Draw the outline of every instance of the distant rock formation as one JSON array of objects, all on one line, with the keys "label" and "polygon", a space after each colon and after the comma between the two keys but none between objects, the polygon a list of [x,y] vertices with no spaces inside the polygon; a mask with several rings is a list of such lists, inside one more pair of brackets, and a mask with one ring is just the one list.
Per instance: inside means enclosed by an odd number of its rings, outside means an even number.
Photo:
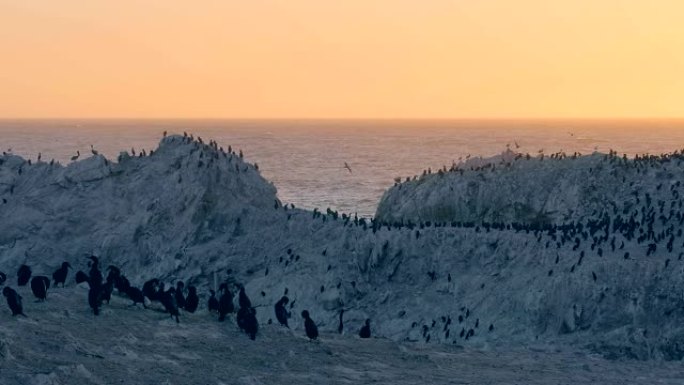
[{"label": "distant rock formation", "polygon": [[568,223],[602,212],[612,213],[635,205],[635,194],[649,193],[653,200],[670,198],[672,185],[683,180],[684,164],[679,153],[662,156],[633,159],[622,158],[615,153],[584,156],[557,154],[533,157],[508,151],[500,156],[484,160],[476,158],[464,164],[456,165],[449,171],[429,174],[415,180],[398,184],[388,190],[381,199],[375,218],[384,223],[457,222],[521,223],[542,225]]}]

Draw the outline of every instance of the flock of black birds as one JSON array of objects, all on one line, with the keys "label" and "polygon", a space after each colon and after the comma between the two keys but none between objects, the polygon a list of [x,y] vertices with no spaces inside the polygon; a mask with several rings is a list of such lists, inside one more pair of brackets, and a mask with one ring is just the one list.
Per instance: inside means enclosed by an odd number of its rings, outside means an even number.
[{"label": "flock of black birds", "polygon": [[[127,297],[134,302],[130,306],[135,306],[140,303],[147,309],[146,301],[160,303],[166,312],[178,323],[181,309],[189,313],[195,313],[200,306],[196,286],[189,286],[185,295],[185,284],[179,280],[174,288],[165,289],[164,283],[155,278],[146,281],[141,289],[133,286],[119,268],[113,265],[108,266],[106,280],[102,274],[98,257],[90,255],[88,263],[89,272],[78,271],[75,276],[75,283],[87,283],[89,287],[88,296],[88,304],[95,316],[100,315],[100,308],[104,302],[110,302],[114,289],[118,291],[118,295]],[[238,284],[238,309],[236,313],[233,300],[234,296],[226,282],[219,285],[219,298],[214,290],[210,290],[208,305],[209,312],[218,314],[218,321],[223,322],[227,315],[235,313],[238,327],[248,335],[250,339],[255,340],[259,329],[256,311],[245,291],[244,285]],[[23,263],[17,271],[17,286],[25,286],[30,282],[32,292],[39,302],[46,301],[51,282],[48,277],[40,275],[32,277],[32,269]],[[23,311],[22,296],[15,290],[7,285],[2,291],[13,316],[26,316]],[[274,306],[276,318],[280,325],[289,328],[288,319],[292,316],[285,306],[290,302],[288,296],[283,296]],[[69,269],[73,267],[65,261],[52,275],[54,287],[65,286]],[[318,329],[316,323],[311,319],[308,310],[301,312],[307,337],[313,340],[318,339]],[[370,338],[370,319],[366,321],[359,334],[360,338]],[[7,279],[6,274],[0,271],[0,285],[4,285]],[[340,314],[340,329],[342,323]]]},{"label": "flock of black birds", "polygon": [[[535,156],[528,153],[514,152],[507,147],[507,151],[511,156],[512,159],[507,160],[503,157],[497,162],[487,162],[481,158],[482,164],[478,165],[471,165],[460,163],[464,159],[459,157],[459,164],[453,163],[448,169],[445,164],[434,173],[441,176],[451,173],[458,173],[462,175],[467,171],[477,171],[481,172],[488,171],[493,172],[497,170],[497,165],[500,168],[509,168],[513,166],[514,162],[521,160],[529,160],[539,159],[539,161],[550,160],[562,160],[567,159],[576,160],[581,158],[583,154],[579,152],[568,154],[561,150],[555,153],[545,154],[543,149],[538,150],[538,155]],[[684,149],[672,152],[658,155],[646,154],[641,155],[637,154],[634,159],[634,167],[647,163],[662,163],[676,160],[680,161],[684,159]],[[417,175],[406,177],[403,181],[401,177],[394,178],[394,186],[400,186],[405,183],[423,179],[433,174],[432,168],[428,168],[423,170],[421,175]],[[618,161],[625,163],[626,165],[629,161],[626,154],[619,156],[617,151],[610,149],[608,154],[603,155],[603,160]],[[470,159],[470,155],[467,155],[466,160]]]},{"label": "flock of black birds", "polygon": [[[426,230],[440,228],[466,228],[478,233],[500,231],[531,234],[541,248],[558,250],[554,265],[566,265],[548,269],[548,277],[558,273],[577,274],[586,258],[617,256],[622,260],[634,260],[655,255],[663,256],[664,269],[672,269],[672,262],[684,259],[684,220],[684,198],[681,193],[682,183],[676,176],[684,164],[684,150],[657,155],[638,155],[631,160],[613,150],[601,156],[594,167],[606,170],[604,183],[618,186],[625,194],[625,199],[609,203],[575,219],[557,223],[550,221],[505,222],[469,221],[435,221],[427,220],[416,222],[405,220],[388,222],[373,218],[367,220],[328,209],[324,212],[315,209],[312,214],[314,219],[335,221],[341,219],[345,226],[354,226],[375,232],[382,230],[412,231],[418,240]],[[560,152],[547,157],[551,160],[578,159],[582,155],[578,153],[570,155]],[[436,326],[434,321],[423,326],[423,337],[427,343],[430,339],[429,331]],[[474,172],[495,171],[496,165],[491,164],[469,169]],[[586,271],[589,280],[600,283],[602,277],[595,271]],[[463,339],[474,335],[475,329],[463,328],[460,335]],[[445,338],[449,338],[449,315],[444,315],[444,327]],[[428,271],[427,274],[432,281],[438,280],[439,271]],[[517,154],[515,160],[531,161],[533,157]],[[576,253],[577,259],[563,260],[562,255]],[[439,173],[455,172],[463,174],[464,169],[454,168]],[[649,175],[653,177],[643,181],[641,175]],[[389,241],[385,241],[383,249],[389,248]],[[451,275],[444,271],[445,275],[451,283]],[[542,153],[537,160],[545,161]],[[494,325],[489,324],[489,331],[493,331]],[[664,315],[669,316],[673,311],[667,311]],[[511,163],[505,163],[504,167],[511,167]]]},{"label": "flock of black birds", "polygon": [[[176,287],[166,289],[159,279],[151,279],[144,283],[142,289],[132,286],[117,266],[107,266],[107,276],[105,280],[97,256],[90,256],[89,272],[77,271],[75,278],[76,284],[87,283],[89,287],[88,303],[94,315],[98,315],[103,302],[109,302],[115,288],[121,296],[125,296],[133,301],[132,305],[142,304],[146,308],[146,301],[160,303],[169,314],[179,323],[180,309],[193,314],[199,307],[199,299],[196,287],[188,286],[186,296],[184,282],[178,282]],[[193,144],[200,150],[198,167],[210,167],[214,161],[222,157],[230,160],[234,157],[244,158],[242,150],[235,151],[230,145],[226,150],[211,139],[207,144],[200,138],[184,132],[182,137],[170,140],[180,140],[184,143]],[[237,324],[251,339],[255,339],[258,332],[258,324],[256,316],[256,308],[251,305],[242,285],[238,285],[239,295],[239,306],[236,314]],[[211,289],[208,304],[208,311],[218,313],[218,321],[224,321],[227,315],[235,312],[232,293],[226,283],[219,285],[218,294]],[[31,288],[34,295],[40,301],[46,300],[47,292],[50,287],[50,280],[44,276],[34,276],[32,280],[30,266],[22,265],[17,273],[19,286],[26,286],[31,278]],[[21,295],[10,287],[5,287],[3,291],[13,315],[24,315]],[[289,328],[288,319],[291,315],[285,307],[289,302],[288,296],[283,296],[275,305],[275,315],[280,324]],[[318,330],[308,311],[301,312],[307,336],[311,339],[318,338]],[[55,287],[61,283],[63,288],[71,265],[65,261],[52,275]],[[136,151],[131,149],[130,155],[139,158],[155,155],[154,151]],[[358,334],[363,338],[370,338],[369,319]],[[366,227],[364,220],[354,217],[355,224]],[[0,271],[0,285],[4,284],[7,276]],[[247,171],[248,168],[241,169],[237,163],[235,167],[236,172]],[[78,152],[71,160],[76,161],[82,155]],[[96,156],[100,154],[91,146],[91,153]],[[345,220],[350,221],[352,216],[342,215]],[[276,201],[276,209],[282,206]],[[118,162],[122,161],[123,157],[119,155]],[[252,166],[258,171],[258,164]],[[163,138],[168,135],[164,131]],[[21,174],[21,167],[17,172]]]},{"label": "flock of black birds", "polygon": [[[544,223],[461,221],[384,222],[373,218],[365,219],[327,209],[324,213],[314,208],[312,217],[324,222],[341,220],[344,226],[353,226],[373,231],[400,229],[414,232],[416,240],[421,237],[423,229],[446,227],[471,228],[476,232],[511,231],[532,234],[542,247],[559,249],[568,243],[579,258],[567,262],[567,274],[575,273],[586,257],[620,253],[625,260],[639,257],[624,250],[626,242],[633,242],[644,247],[644,255],[660,254],[667,250],[666,269],[673,259],[682,260],[684,252],[669,258],[678,240],[684,249],[684,214],[682,210],[684,200],[680,195],[681,182],[669,178],[659,184],[645,187],[636,186],[633,177],[629,183],[624,175],[646,174],[656,168],[659,173],[667,172],[666,164],[680,165],[684,160],[684,150],[669,154],[637,156],[632,160],[611,150],[609,154],[603,155],[602,160],[614,166],[608,175],[616,181],[621,181],[625,189],[632,188],[629,199],[595,211],[581,219],[560,224]],[[148,280],[141,289],[132,286],[116,266],[109,266],[106,281],[100,271],[97,257],[91,257],[89,274],[79,271],[76,275],[76,282],[88,282],[89,288],[88,302],[96,316],[104,301],[109,302],[113,289],[132,300],[134,305],[139,303],[146,307],[146,300],[161,303],[166,311],[179,323],[180,309],[192,313],[199,308],[199,298],[195,286],[186,287],[182,281],[167,290],[158,279]],[[216,159],[237,157],[244,158],[241,150],[238,155],[230,146],[225,152],[214,140],[205,145],[201,138],[184,133],[183,137],[176,140],[194,144],[200,151],[198,167],[209,167]],[[252,306],[244,291],[244,287],[239,284],[239,306],[236,316],[238,326],[252,339],[256,338],[259,326],[256,317],[256,308]],[[227,315],[235,312],[232,293],[227,283],[222,283],[217,292],[210,290],[208,310],[218,314],[219,321],[224,321]],[[38,300],[44,301],[51,281],[42,275],[31,279],[31,289]],[[10,287],[5,287],[3,291],[13,315],[23,314],[20,295]],[[287,309],[289,298],[285,295],[274,306],[276,320],[287,328],[290,315]],[[308,338],[315,339],[318,335],[316,324],[306,310],[301,313]],[[64,283],[70,266],[66,261],[53,275],[54,284]],[[18,271],[18,285],[27,285],[31,276],[30,268],[23,266]],[[577,159],[582,155],[577,153],[569,156],[561,152],[551,155],[546,159],[559,160],[567,158]],[[284,205],[275,200],[275,210],[285,210],[289,221],[291,214],[287,211],[295,209],[294,204]],[[491,164],[469,169],[476,172],[495,171],[497,165]],[[446,314],[443,318],[445,336],[449,338],[451,317]],[[423,325],[423,336],[427,342],[430,338],[429,330],[437,325],[434,319],[431,326]],[[358,333],[362,337],[370,336],[370,319]],[[463,173],[466,169],[455,167],[439,171],[440,176],[449,172]],[[474,329],[462,328],[460,337],[465,338],[474,335]],[[529,161],[534,159],[528,155],[516,154],[515,161],[522,159]],[[432,281],[438,279],[438,272],[428,271],[428,275]],[[594,283],[602,278],[592,270],[590,276]],[[248,170],[235,164],[236,172]],[[7,277],[0,272],[0,286]],[[554,264],[559,264],[561,257],[557,254]],[[343,330],[341,310],[339,332]],[[466,308],[466,317],[459,316],[459,322],[468,317]],[[140,152],[139,157],[147,156],[147,152]],[[511,163],[505,162],[503,167],[511,167]],[[547,276],[555,274],[552,268]],[[473,327],[478,328],[479,318]],[[495,327],[490,323],[489,332]],[[541,153],[540,162],[545,159]]]}]

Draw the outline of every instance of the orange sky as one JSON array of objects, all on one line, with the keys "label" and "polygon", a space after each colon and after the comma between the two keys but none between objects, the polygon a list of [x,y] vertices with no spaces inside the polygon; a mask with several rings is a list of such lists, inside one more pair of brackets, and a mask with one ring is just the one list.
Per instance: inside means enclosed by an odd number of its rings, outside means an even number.
[{"label": "orange sky", "polygon": [[0,0],[0,117],[39,117],[338,118],[672,117],[684,117],[684,1],[680,0],[163,0],[34,0]]}]

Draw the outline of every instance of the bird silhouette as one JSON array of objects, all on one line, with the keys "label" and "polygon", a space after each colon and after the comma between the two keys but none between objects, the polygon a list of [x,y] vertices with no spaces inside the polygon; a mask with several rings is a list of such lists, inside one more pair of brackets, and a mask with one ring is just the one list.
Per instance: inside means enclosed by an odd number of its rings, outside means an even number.
[{"label": "bird silhouette", "polygon": [[346,161],[345,163],[344,161],[344,167],[351,173],[352,173],[352,169],[351,168]]},{"label": "bird silhouette", "polygon": [[71,157],[71,161],[75,161],[80,157],[80,153],[77,149],[77,155]]}]

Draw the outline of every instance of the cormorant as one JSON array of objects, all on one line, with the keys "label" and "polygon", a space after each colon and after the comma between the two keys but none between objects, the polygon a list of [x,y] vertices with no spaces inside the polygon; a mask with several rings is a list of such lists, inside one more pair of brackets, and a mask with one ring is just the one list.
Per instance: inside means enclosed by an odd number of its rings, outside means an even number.
[{"label": "cormorant", "polygon": [[370,323],[370,319],[366,319],[365,324],[360,330],[359,335],[360,338],[370,338],[371,336]]},{"label": "cormorant", "polygon": [[64,287],[68,272],[68,269],[72,266],[67,262],[63,262],[60,268],[55,271],[52,275],[54,282],[55,287],[57,287],[60,282]]},{"label": "cormorant", "polygon": [[239,307],[242,308],[249,308],[253,306],[251,306],[251,302],[250,300],[246,294],[245,290],[244,285],[240,285],[239,296]]},{"label": "cormorant", "polygon": [[210,290],[210,297],[208,301],[208,309],[210,312],[214,311],[218,312],[219,304],[217,299],[215,295],[216,295],[215,291],[214,290]]},{"label": "cormorant", "polygon": [[99,315],[99,308],[101,304],[102,286],[103,286],[102,281],[103,278],[98,266],[99,262],[98,258],[95,256],[90,256],[91,262],[89,262],[91,268],[89,274],[88,281],[89,285],[88,302],[93,311],[94,315]]},{"label": "cormorant", "polygon": [[144,308],[146,308],[143,291],[135,287],[131,286],[129,286],[126,290],[125,292],[127,295],[133,302],[132,306],[136,305],[138,303],[142,303]]},{"label": "cormorant", "polygon": [[95,286],[100,287],[103,281],[103,276],[99,268],[99,259],[93,255],[88,258],[92,260],[89,263],[90,268],[89,275],[89,282],[91,286]]},{"label": "cormorant", "polygon": [[155,278],[145,282],[143,286],[142,291],[145,297],[146,297],[151,301],[157,301],[158,299],[158,292],[159,280]]},{"label": "cormorant", "polygon": [[18,280],[18,286],[24,286],[28,283],[31,276],[32,272],[30,267],[24,264],[22,264],[18,270],[17,274]]},{"label": "cormorant", "polygon": [[310,317],[309,313],[307,310],[303,310],[301,314],[305,321],[304,324],[307,337],[311,340],[313,340],[317,339],[318,335],[318,331],[317,327],[315,323]]},{"label": "cormorant", "polygon": [[3,290],[3,295],[6,297],[7,303],[11,310],[13,316],[20,315],[27,316],[23,312],[22,297],[13,289],[9,287],[5,287]]},{"label": "cormorant", "polygon": [[280,324],[284,326],[289,328],[288,321],[289,316],[289,312],[287,311],[286,306],[290,300],[287,296],[283,296],[275,305],[275,314],[277,319]]},{"label": "cormorant", "polygon": [[175,299],[175,295],[176,289],[172,287],[172,288],[167,291],[160,294],[160,301],[166,310],[173,317],[175,317],[176,322],[179,323],[179,310]]},{"label": "cormorant", "polygon": [[222,283],[219,289],[223,293],[219,299],[218,303],[219,321],[224,321],[227,314],[234,312],[233,296],[228,287],[226,283]]},{"label": "cormorant", "polygon": [[[258,329],[258,322],[256,316],[256,311],[254,307],[250,307],[245,309],[241,308],[238,315],[238,323],[242,324],[241,329],[249,336],[251,340],[255,340]],[[242,317],[240,316],[240,312],[242,312]],[[242,319],[240,323],[240,318]]]},{"label": "cormorant", "polygon": [[42,276],[35,276],[31,281],[31,289],[35,297],[40,301],[44,301],[47,296],[47,290],[50,286],[50,281],[48,277]]},{"label": "cormorant", "polygon": [[79,284],[84,282],[88,282],[88,278],[87,274],[82,271],[78,271],[76,274],[75,279],[76,283]]},{"label": "cormorant", "polygon": [[177,305],[179,309],[184,309],[186,304],[186,300],[184,294],[183,295],[184,284],[182,281],[178,281],[176,286],[175,295],[175,300]]},{"label": "cormorant", "polygon": [[194,286],[189,286],[188,289],[188,294],[186,298],[185,299],[185,304],[184,309],[189,312],[193,313],[197,310],[199,303],[199,298],[196,291],[196,287]]}]

